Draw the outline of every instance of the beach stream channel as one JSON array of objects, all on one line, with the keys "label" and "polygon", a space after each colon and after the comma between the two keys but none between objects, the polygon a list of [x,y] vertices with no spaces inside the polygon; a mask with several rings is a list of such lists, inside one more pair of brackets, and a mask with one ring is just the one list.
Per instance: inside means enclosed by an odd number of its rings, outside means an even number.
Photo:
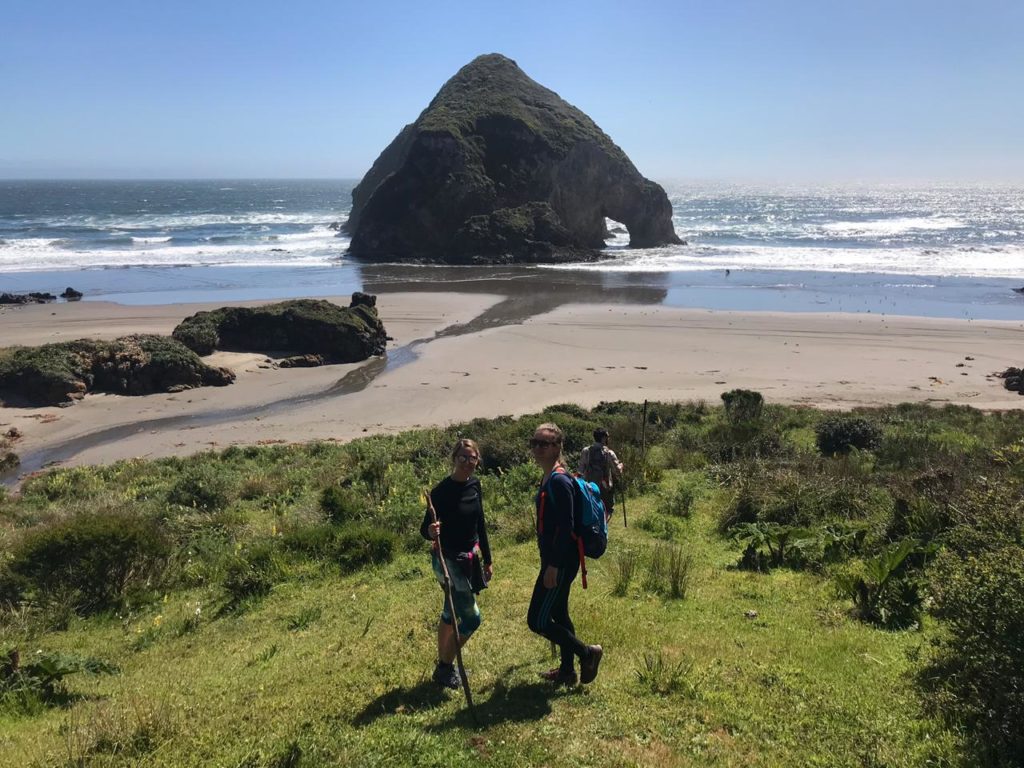
[{"label": "beach stream channel", "polygon": [[[503,298],[467,322],[446,326],[428,337],[416,339],[368,360],[323,390],[260,404],[131,422],[101,429],[29,451],[20,456],[19,466],[0,474],[0,484],[15,489],[23,479],[38,471],[65,463],[81,453],[144,432],[162,432],[184,428],[205,427],[275,414],[320,401],[353,395],[363,390],[383,373],[395,370],[416,360],[422,347],[434,340],[474,334],[487,329],[519,324],[567,304],[659,304],[666,298],[664,289],[642,285],[609,286],[602,280],[586,281],[572,280],[550,273],[517,273],[516,277],[498,274],[472,279],[437,280],[436,270],[429,282],[404,279],[401,271],[378,269],[375,273],[376,280],[365,284],[366,292],[377,294],[413,292],[450,292],[499,295]],[[465,277],[456,270],[451,278]]]}]

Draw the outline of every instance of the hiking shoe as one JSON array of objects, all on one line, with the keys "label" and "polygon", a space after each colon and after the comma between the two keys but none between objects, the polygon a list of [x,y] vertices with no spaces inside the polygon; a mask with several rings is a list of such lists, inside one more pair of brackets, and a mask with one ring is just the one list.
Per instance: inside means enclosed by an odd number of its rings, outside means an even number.
[{"label": "hiking shoe", "polygon": [[444,688],[455,690],[461,688],[461,680],[457,671],[453,664],[446,664],[439,662],[435,668],[432,677],[433,682]]},{"label": "hiking shoe", "polygon": [[560,667],[556,667],[538,674],[543,679],[553,683],[556,687],[563,686],[574,686],[577,682],[577,675],[575,670],[564,671]]},{"label": "hiking shoe", "polygon": [[589,655],[581,660],[580,665],[580,683],[587,684],[593,681],[597,677],[599,665],[603,654],[603,648],[599,645],[588,645]]}]

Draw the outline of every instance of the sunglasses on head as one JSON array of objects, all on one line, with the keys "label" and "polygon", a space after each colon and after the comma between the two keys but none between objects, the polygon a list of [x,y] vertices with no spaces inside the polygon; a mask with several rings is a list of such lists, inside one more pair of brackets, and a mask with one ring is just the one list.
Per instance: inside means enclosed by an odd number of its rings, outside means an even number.
[{"label": "sunglasses on head", "polygon": [[543,440],[534,438],[529,440],[529,446],[532,448],[549,447],[557,445],[557,441],[547,440]]}]

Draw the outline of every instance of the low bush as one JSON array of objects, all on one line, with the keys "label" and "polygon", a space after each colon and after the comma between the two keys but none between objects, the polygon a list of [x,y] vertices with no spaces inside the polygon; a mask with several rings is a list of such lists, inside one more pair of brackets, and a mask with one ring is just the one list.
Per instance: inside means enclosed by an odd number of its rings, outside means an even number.
[{"label": "low bush", "polygon": [[631,549],[621,549],[614,560],[613,573],[615,581],[610,592],[615,596],[623,597],[627,594],[635,572],[638,561],[636,550]]},{"label": "low bush", "polygon": [[634,670],[638,683],[644,688],[658,695],[680,695],[691,699],[699,697],[699,682],[694,679],[694,661],[687,659],[682,659],[676,662],[670,662],[660,648],[657,652],[645,652]]},{"label": "low bush", "polygon": [[920,622],[923,601],[922,578],[912,567],[913,555],[922,552],[919,543],[912,539],[905,539],[889,545],[878,554],[837,573],[835,580],[840,594],[852,600],[854,604],[854,613],[860,620],[892,629],[904,629]]},{"label": "low bush", "polygon": [[24,659],[17,649],[8,652],[5,658],[0,659],[0,713],[21,714],[34,714],[43,707],[69,703],[70,698],[64,679],[73,674],[110,675],[120,673],[117,667],[97,659],[62,653],[46,653],[39,651]]},{"label": "low bush", "polygon": [[864,450],[874,450],[881,444],[882,430],[872,422],[862,417],[852,416],[829,417],[818,425],[815,431],[818,450],[825,456],[832,456],[849,453],[851,449]]},{"label": "low bush", "polygon": [[204,462],[197,465],[190,466],[181,474],[168,491],[167,500],[169,504],[209,511],[217,511],[225,508],[231,501],[231,483],[225,473],[209,463]]},{"label": "low bush", "polygon": [[69,600],[74,611],[85,614],[116,607],[129,598],[140,599],[156,587],[171,555],[171,544],[158,524],[145,516],[125,513],[81,514],[28,532],[15,548],[6,568],[24,588],[23,598],[40,602],[57,595]]},{"label": "low bush", "polygon": [[536,534],[533,497],[541,475],[540,470],[533,465],[524,463],[491,475],[484,475],[481,479],[484,497],[485,513],[489,535],[508,536],[512,541],[521,542],[532,540]]},{"label": "low bush", "polygon": [[337,536],[335,557],[344,572],[356,570],[366,565],[386,563],[391,561],[399,545],[399,537],[391,531],[367,525],[351,525],[340,529]]},{"label": "low bush", "polygon": [[700,494],[700,483],[691,478],[686,478],[673,481],[660,489],[657,496],[656,511],[663,515],[681,518],[686,518],[690,516],[694,505]]},{"label": "low bush", "polygon": [[236,608],[249,601],[266,596],[283,576],[283,572],[274,543],[265,541],[256,543],[234,557],[227,566],[223,585],[228,597],[228,609]]},{"label": "low bush", "polygon": [[350,488],[333,485],[324,489],[320,498],[320,506],[325,515],[330,522],[337,525],[353,521],[363,516],[366,511],[366,503],[357,492]]},{"label": "low bush", "polygon": [[738,424],[760,420],[764,407],[764,398],[759,392],[742,389],[734,389],[721,394],[721,398],[724,404],[726,415],[729,422],[733,424]]},{"label": "low bush", "polygon": [[946,622],[948,633],[936,640],[932,659],[920,677],[929,708],[956,726],[966,726],[977,751],[987,765],[1014,766],[1024,764],[1024,639],[1024,546],[1008,544],[999,548],[966,556],[945,552],[937,561],[931,577],[935,613]]}]

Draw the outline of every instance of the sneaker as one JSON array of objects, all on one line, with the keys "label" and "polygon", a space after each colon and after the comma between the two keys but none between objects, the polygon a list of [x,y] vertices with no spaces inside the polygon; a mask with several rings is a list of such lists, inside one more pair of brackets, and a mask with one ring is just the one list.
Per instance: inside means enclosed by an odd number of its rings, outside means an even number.
[{"label": "sneaker", "polygon": [[432,678],[433,682],[444,688],[455,690],[461,688],[461,681],[458,673],[453,664],[438,663],[433,673]]},{"label": "sneaker", "polygon": [[580,661],[580,682],[584,684],[592,682],[597,677],[599,665],[603,654],[603,648],[599,645],[588,645],[589,654]]},{"label": "sneaker", "polygon": [[561,686],[574,686],[577,682],[577,675],[574,670],[564,671],[559,667],[556,667],[538,674],[543,679],[553,683],[556,687]]}]

